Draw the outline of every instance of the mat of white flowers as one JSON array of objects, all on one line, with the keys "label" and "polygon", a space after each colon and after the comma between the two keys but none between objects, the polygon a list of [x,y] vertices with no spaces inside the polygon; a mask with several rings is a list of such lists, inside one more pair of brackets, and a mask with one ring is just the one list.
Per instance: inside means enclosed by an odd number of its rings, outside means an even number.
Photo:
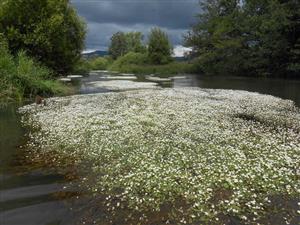
[{"label": "mat of white flowers", "polygon": [[181,89],[140,90],[114,93],[75,96],[47,99],[47,106],[28,105],[19,109],[23,115],[23,123],[33,128],[30,137],[29,146],[38,151],[55,151],[64,156],[79,158],[91,162],[92,176],[98,180],[89,187],[93,191],[107,194],[107,206],[113,211],[125,205],[135,211],[160,210],[162,205],[182,202],[182,208],[174,216],[182,217],[182,222],[191,221],[218,221],[222,215],[231,215],[248,223],[259,220],[265,214],[273,196],[286,196],[300,198],[300,116],[299,109],[290,101],[267,95],[242,91],[202,89]]}]

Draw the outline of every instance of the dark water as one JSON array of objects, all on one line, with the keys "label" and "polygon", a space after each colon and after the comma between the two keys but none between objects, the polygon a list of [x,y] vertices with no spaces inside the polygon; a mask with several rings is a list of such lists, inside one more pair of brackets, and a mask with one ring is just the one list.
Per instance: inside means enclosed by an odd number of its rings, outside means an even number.
[{"label": "dark water", "polygon": [[285,99],[289,99],[295,101],[296,105],[300,106],[300,80],[287,80],[281,79],[259,78],[233,77],[207,76],[197,76],[189,75],[186,80],[181,80],[179,79],[175,80],[172,86],[177,87],[183,87],[181,86],[189,87],[194,86],[203,88],[222,89],[244,90],[254,92],[258,92],[263,94],[267,94],[279,97]]},{"label": "dark water", "polygon": [[[167,88],[174,87],[196,87],[218,89],[224,89],[243,90],[247,91],[254,92],[276,96],[284,99],[288,99],[294,101],[296,105],[300,106],[300,80],[271,79],[269,78],[258,78],[236,77],[208,76],[194,75],[179,75],[174,77],[177,79],[171,79],[171,81],[159,81],[157,82],[159,86]],[[94,75],[86,78],[85,77],[79,93],[86,94],[103,92],[107,92],[108,90],[101,88],[88,85],[89,82],[98,81],[104,81],[108,79],[103,79],[104,74],[99,73],[98,77]],[[145,76],[137,76],[137,82],[155,82],[145,79]]]},{"label": "dark water", "polygon": [[[71,210],[73,201],[68,199],[63,199],[56,197],[66,191],[63,187],[68,184],[63,175],[51,172],[46,168],[34,169],[19,162],[20,155],[22,155],[22,150],[18,146],[23,144],[25,131],[21,126],[19,116],[16,110],[18,106],[14,105],[8,105],[0,109],[0,225],[48,225],[73,224],[71,221],[78,216]],[[250,78],[222,77],[207,77],[191,75],[182,75],[173,80],[157,82],[160,87],[192,87],[215,88],[245,90],[269,94],[283,98],[292,100],[300,107],[300,81]],[[83,79],[78,93],[84,94],[102,92],[108,92],[109,90],[88,85],[89,82],[105,80],[100,72],[99,75],[94,75]],[[147,81],[144,76],[138,76],[137,82],[143,82]]]},{"label": "dark water", "polygon": [[0,108],[0,183],[0,225],[55,225],[62,224],[70,218],[72,213],[63,201],[59,201],[54,197],[56,193],[61,192],[65,183],[64,177],[58,174],[54,174],[44,169],[34,170],[18,162],[22,150],[18,146],[24,142],[24,137],[25,131],[21,126],[19,116],[16,111],[17,105],[10,105]]}]

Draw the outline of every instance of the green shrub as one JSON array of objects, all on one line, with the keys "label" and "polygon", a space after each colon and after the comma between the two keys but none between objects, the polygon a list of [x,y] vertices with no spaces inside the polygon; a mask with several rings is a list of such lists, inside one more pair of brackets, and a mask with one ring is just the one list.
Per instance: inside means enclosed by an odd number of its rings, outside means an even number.
[{"label": "green shrub", "polygon": [[[18,53],[16,57],[14,57],[10,54],[5,46],[5,44],[1,44],[0,49],[0,100],[7,100],[12,99],[17,100],[21,100],[25,97],[33,97],[38,94],[43,95],[61,94],[65,93],[69,89],[57,81],[52,80],[49,78],[53,75],[52,71],[36,62],[36,61],[29,57],[22,51]],[[2,39],[1,43],[6,42]]]},{"label": "green shrub", "polygon": [[173,49],[168,37],[167,33],[163,31],[159,28],[153,28],[150,33],[149,35],[148,50],[148,56],[152,63],[155,64],[166,64],[171,62],[172,60],[171,56],[172,54],[172,49]]},{"label": "green shrub", "polygon": [[148,59],[146,54],[136,53],[129,53],[124,56],[117,59],[109,68],[109,70],[123,72],[123,73],[146,74],[160,74],[165,75],[169,74],[191,73],[192,73],[197,70],[196,69],[194,65],[186,62],[173,62],[168,64],[160,65],[153,65],[148,63]]},{"label": "green shrub", "polygon": [[147,62],[147,55],[142,53],[138,53],[130,52],[125,55],[121,57],[120,57],[116,60],[113,63],[109,68],[110,70],[121,71],[121,72],[128,69],[126,68],[129,67],[137,65],[145,65]]},{"label": "green shrub", "polygon": [[72,72],[78,74],[87,75],[91,69],[91,67],[90,62],[86,59],[80,59],[75,65]]},{"label": "green shrub", "polygon": [[86,29],[84,21],[78,16],[76,11],[70,2],[66,0],[0,0],[0,30],[6,37],[9,44],[9,48],[15,56],[20,49],[26,50],[27,54],[38,60],[48,67],[56,71],[55,76],[59,73],[64,74],[71,71],[79,58],[84,45]]},{"label": "green shrub", "polygon": [[97,58],[93,58],[89,61],[91,70],[105,70],[109,64],[111,60],[110,59],[109,57],[95,57]]},{"label": "green shrub", "polygon": [[82,75],[86,75],[92,70],[103,70],[107,69],[108,65],[109,65],[112,63],[112,59],[109,57],[94,57],[96,58],[86,59],[80,59],[75,66],[73,70],[73,73],[82,74]]}]

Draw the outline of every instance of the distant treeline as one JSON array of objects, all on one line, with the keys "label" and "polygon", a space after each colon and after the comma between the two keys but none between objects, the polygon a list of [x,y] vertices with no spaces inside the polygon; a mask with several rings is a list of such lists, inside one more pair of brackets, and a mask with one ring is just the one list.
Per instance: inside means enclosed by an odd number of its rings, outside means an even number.
[{"label": "distant treeline", "polygon": [[[184,45],[193,49],[186,57],[193,66],[186,70],[186,64],[182,63],[185,68],[181,69],[177,66],[178,72],[189,71],[211,75],[257,76],[278,77],[289,77],[300,78],[300,2],[297,0],[208,0],[200,2],[201,12],[198,16],[198,20],[184,37]],[[160,65],[167,64],[171,62],[172,47],[168,38],[167,34],[158,28],[154,28],[150,33],[146,44],[143,43],[143,35],[139,32],[117,32],[112,36],[109,51],[111,58],[118,61],[112,68],[131,72],[136,71],[137,65]],[[119,60],[119,57],[123,57],[129,53],[137,53],[129,55],[126,59]],[[172,73],[177,72],[172,69]]]},{"label": "distant treeline", "polygon": [[184,45],[192,48],[192,52],[187,56],[188,62],[174,62],[172,58],[172,46],[166,33],[159,28],[152,29],[145,43],[141,32],[117,32],[111,38],[111,43],[109,47],[109,56],[100,59],[84,60],[81,54],[83,50],[86,31],[86,24],[78,15],[69,0],[0,0],[0,28],[1,42],[7,45],[1,48],[0,80],[20,87],[28,85],[25,89],[19,90],[20,94],[27,93],[43,92],[46,88],[42,85],[35,89],[28,89],[29,83],[25,83],[12,81],[5,63],[8,56],[15,68],[19,67],[17,61],[25,58],[32,62],[32,75],[27,70],[26,77],[33,76],[33,80],[38,75],[34,71],[35,66],[46,69],[49,79],[77,71],[82,72],[93,69],[107,69],[139,73],[172,73],[193,72],[217,75],[257,76],[282,77],[295,77],[300,78],[300,5],[299,0],[211,0],[201,1],[199,10],[198,21],[184,37]]},{"label": "distant treeline", "polygon": [[193,48],[192,56],[199,71],[210,74],[249,76],[265,76],[296,77],[300,78],[300,4],[299,0],[206,0],[201,3],[201,12],[198,16],[198,21],[186,36],[184,44]]},{"label": "distant treeline", "polygon": [[157,64],[166,64],[172,61],[171,57],[173,48],[168,38],[167,33],[163,31],[159,28],[153,28],[149,34],[147,46],[142,43],[143,37],[142,32],[127,32],[129,33],[119,32],[115,33],[111,38],[111,42],[109,48],[109,54],[113,59],[117,59],[118,57],[123,56],[128,53],[131,52],[146,54],[146,56],[148,63]]},{"label": "distant treeline", "polygon": [[173,48],[166,32],[165,32],[159,28],[152,28],[148,36],[148,40],[145,44],[143,34],[140,32],[118,32],[112,35],[107,57],[90,57],[87,59],[82,59],[77,65],[75,71],[79,73],[87,73],[91,70],[106,70],[117,71],[126,73],[145,74],[169,74],[167,75],[182,73],[190,73],[195,72],[193,64],[186,62],[177,62],[172,58]]}]

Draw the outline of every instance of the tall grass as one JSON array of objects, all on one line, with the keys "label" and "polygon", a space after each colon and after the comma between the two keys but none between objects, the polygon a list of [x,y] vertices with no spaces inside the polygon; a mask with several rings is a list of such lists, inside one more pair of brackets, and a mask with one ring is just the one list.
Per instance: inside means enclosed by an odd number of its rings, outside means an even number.
[{"label": "tall grass", "polygon": [[70,89],[59,82],[51,79],[52,75],[52,71],[36,62],[35,60],[27,56],[24,51],[20,51],[15,57],[10,54],[4,41],[2,40],[0,43],[0,101],[15,100],[20,101],[28,97],[33,97],[36,95],[41,95],[45,96],[57,94],[63,94]]}]

